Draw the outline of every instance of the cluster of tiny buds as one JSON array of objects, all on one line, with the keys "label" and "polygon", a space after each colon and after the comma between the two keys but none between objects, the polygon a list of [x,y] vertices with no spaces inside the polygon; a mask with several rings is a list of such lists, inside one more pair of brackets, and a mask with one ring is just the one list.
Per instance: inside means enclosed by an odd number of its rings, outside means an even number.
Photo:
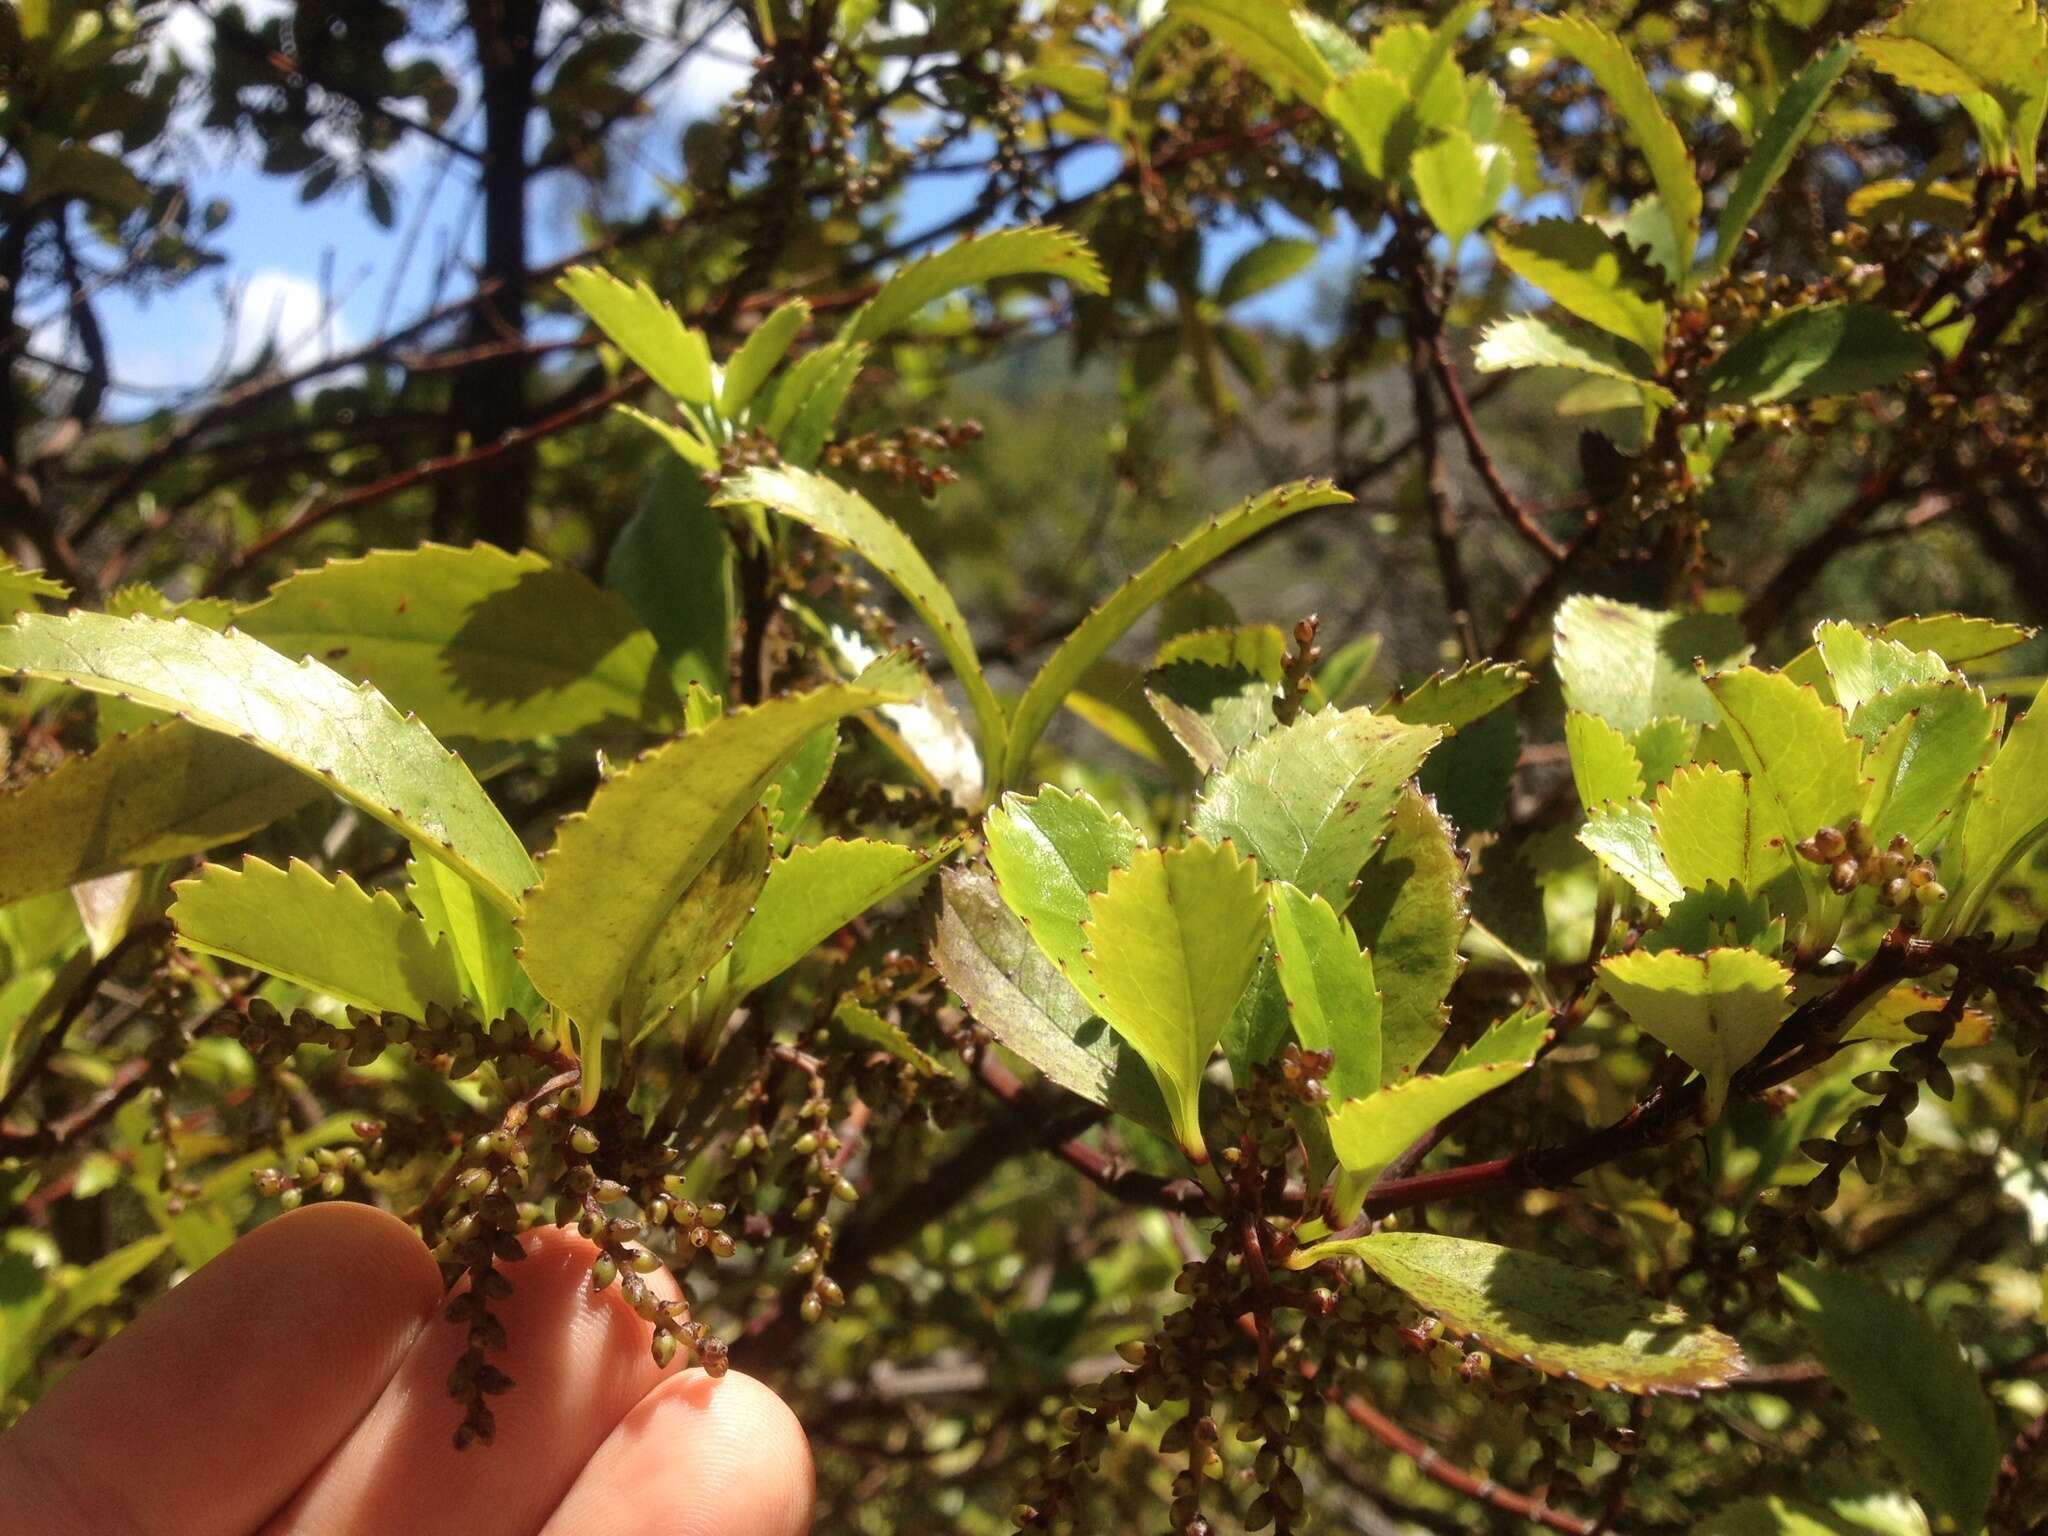
[{"label": "cluster of tiny buds", "polygon": [[720,447],[720,468],[716,472],[706,471],[699,478],[708,489],[715,489],[724,479],[738,474],[751,467],[772,466],[780,462],[780,451],[772,439],[758,429],[748,428],[737,433]]},{"label": "cluster of tiny buds", "polygon": [[950,464],[932,462],[939,454],[954,452],[984,435],[980,422],[942,420],[930,427],[910,426],[894,432],[862,434],[827,446],[822,457],[827,465],[886,478],[899,483],[914,485],[923,498],[932,499],[940,487],[955,483],[960,476]]},{"label": "cluster of tiny buds", "polygon": [[1282,1052],[1280,1059],[1281,1080],[1301,1103],[1312,1106],[1328,1102],[1328,1092],[1324,1081],[1335,1067],[1335,1052],[1330,1049],[1309,1050],[1291,1042]]},{"label": "cluster of tiny buds", "polygon": [[1911,840],[1902,834],[1893,837],[1883,851],[1878,851],[1870,831],[1861,820],[1852,818],[1840,827],[1825,826],[1797,845],[1798,854],[1810,862],[1829,866],[1829,884],[1836,893],[1846,895],[1862,884],[1876,887],[1881,904],[1896,911],[1914,905],[1929,909],[1946,900],[1948,892],[1937,880],[1935,867],[1930,861],[1916,857]]},{"label": "cluster of tiny buds", "polygon": [[1818,1245],[1808,1225],[1792,1217],[1827,1210],[1839,1195],[1841,1174],[1852,1162],[1864,1183],[1873,1185],[1883,1176],[1886,1145],[1903,1146],[1921,1085],[1943,1101],[1953,1097],[1956,1085],[1941,1053],[1955,1027],[1956,1013],[1937,1009],[1914,1014],[1905,1021],[1920,1037],[1896,1050],[1888,1067],[1863,1072],[1852,1080],[1857,1091],[1875,1096],[1877,1102],[1857,1108],[1831,1137],[1813,1137],[1800,1142],[1800,1153],[1823,1166],[1806,1184],[1774,1187],[1750,1209],[1746,1222],[1755,1249],[1744,1257],[1759,1262],[1769,1259],[1774,1242],[1785,1237],[1812,1258]]},{"label": "cluster of tiny buds", "polygon": [[284,1211],[295,1209],[307,1198],[339,1199],[345,1192],[350,1177],[358,1177],[383,1158],[382,1126],[374,1121],[357,1121],[351,1126],[356,1136],[369,1146],[351,1145],[318,1148],[299,1157],[289,1171],[274,1167],[258,1169],[252,1177],[257,1193],[277,1200]]},{"label": "cluster of tiny buds", "polygon": [[346,1025],[300,1008],[287,1018],[266,999],[250,1000],[241,1031],[242,1044],[265,1066],[280,1066],[299,1046],[314,1045],[343,1053],[350,1067],[366,1067],[394,1045],[405,1045],[419,1061],[452,1080],[470,1077],[485,1060],[521,1067],[521,1058],[544,1063],[560,1051],[560,1040],[547,1028],[530,1029],[517,1013],[509,1013],[487,1026],[454,1015],[438,1005],[430,1005],[422,1022],[394,1012],[375,1014],[353,1008],[346,1009]]},{"label": "cluster of tiny buds", "polygon": [[591,1290],[597,1294],[617,1285],[621,1299],[654,1330],[649,1349],[657,1367],[665,1369],[683,1352],[712,1377],[722,1376],[727,1368],[728,1346],[692,1315],[686,1298],[661,1298],[645,1278],[663,1268],[663,1259],[643,1243],[655,1231],[666,1231],[674,1238],[676,1268],[685,1271],[700,1252],[721,1260],[735,1255],[737,1243],[722,1227],[728,1214],[725,1204],[691,1200],[679,1175],[664,1175],[660,1193],[646,1200],[637,1216],[618,1209],[632,1193],[624,1184],[598,1176],[588,1162],[601,1148],[595,1131],[580,1125],[570,1129],[562,1148],[566,1169],[554,1212],[558,1223],[571,1224],[600,1250],[590,1269]]},{"label": "cluster of tiny buds", "polygon": [[1310,614],[1297,622],[1292,632],[1293,646],[1284,658],[1282,692],[1275,704],[1276,719],[1283,725],[1291,723],[1299,713],[1311,685],[1314,667],[1323,654],[1315,642],[1319,627],[1319,616]]}]

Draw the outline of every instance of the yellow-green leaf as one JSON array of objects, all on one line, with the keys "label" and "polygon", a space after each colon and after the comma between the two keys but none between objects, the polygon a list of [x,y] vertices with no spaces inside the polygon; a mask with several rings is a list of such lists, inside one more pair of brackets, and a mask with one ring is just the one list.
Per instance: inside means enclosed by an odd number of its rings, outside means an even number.
[{"label": "yellow-green leaf", "polygon": [[321,791],[291,766],[241,742],[172,719],[109,739],[94,752],[65,758],[53,771],[0,794],[0,906],[112,873],[178,858],[250,835],[314,799]]},{"label": "yellow-green leaf", "polygon": [[1731,1076],[1761,1050],[1790,1012],[1790,971],[1773,958],[1749,949],[1716,949],[1704,955],[1639,951],[1605,960],[1598,969],[1603,989],[1637,1026],[1698,1071],[1705,1086],[1704,1120],[1709,1124],[1719,1118]]},{"label": "yellow-green leaf", "polygon": [[932,850],[874,839],[833,839],[793,848],[770,867],[754,911],[733,944],[730,990],[737,997],[767,982],[797,963],[833,933],[881,902],[917,884],[938,869],[957,844],[947,842]]},{"label": "yellow-green leaf", "polygon": [[1090,899],[1083,960],[1109,1025],[1144,1058],[1157,1077],[1183,1151],[1197,1163],[1208,1160],[1199,1122],[1199,1089],[1203,1072],[1258,964],[1266,939],[1265,901],[1256,867],[1230,849],[1195,840],[1178,849],[1134,851],[1128,865],[1109,874],[1107,888]]},{"label": "yellow-green leaf", "polygon": [[507,915],[518,913],[521,893],[532,881],[535,869],[522,844],[466,766],[419,722],[405,718],[375,690],[351,683],[311,658],[295,664],[256,639],[235,632],[217,633],[189,621],[76,613],[64,618],[25,615],[0,632],[0,672],[51,679],[178,715],[194,725],[240,739],[311,776],[471,880]]},{"label": "yellow-green leaf", "polygon": [[1100,265],[1084,239],[1070,231],[1048,226],[1004,230],[965,239],[946,249],[917,259],[891,276],[873,298],[849,322],[840,339],[848,341],[874,341],[901,327],[931,302],[959,289],[1010,276],[1043,275],[1059,277],[1085,293],[1104,294],[1109,286]]},{"label": "yellow-green leaf", "polygon": [[703,333],[691,327],[642,280],[630,285],[602,269],[580,266],[571,268],[558,279],[558,286],[628,358],[641,368],[656,385],[676,400],[692,406],[708,406],[712,397],[712,368],[708,343]]},{"label": "yellow-green leaf", "polygon": [[1308,714],[1251,742],[1206,783],[1189,819],[1194,832],[1213,841],[1228,840],[1257,859],[1262,873],[1341,903],[1348,899],[1348,885],[1370,854],[1403,787],[1442,736],[1437,726],[1415,726],[1362,709]]},{"label": "yellow-green leaf", "polygon": [[1096,607],[1067,637],[1042,666],[1011,715],[1007,758],[989,757],[1006,763],[1001,782],[1014,784],[1025,780],[1031,750],[1066,694],[1088,670],[1148,609],[1222,555],[1269,528],[1312,509],[1347,502],[1352,498],[1327,482],[1310,480],[1291,483],[1250,499],[1213,518],[1163,552]]},{"label": "yellow-green leaf", "polygon": [[258,969],[362,1009],[424,1019],[429,1006],[457,1010],[464,1004],[464,990],[451,951],[387,891],[366,892],[344,872],[331,884],[307,863],[294,859],[285,870],[250,856],[238,870],[213,864],[173,886],[176,899],[169,912],[181,945]]},{"label": "yellow-green leaf", "polygon": [[1690,267],[1698,242],[1702,199],[1689,154],[1678,131],[1664,111],[1643,68],[1626,43],[1596,23],[1579,15],[1539,18],[1526,24],[1527,31],[1548,41],[1578,61],[1591,74],[1622,119],[1645,159],[1669,220],[1681,265]]},{"label": "yellow-green leaf", "polygon": [[1622,239],[1585,220],[1550,219],[1498,229],[1489,236],[1495,254],[1504,266],[1570,313],[1640,349],[1644,359],[1640,364],[1623,354],[1623,373],[1638,377],[1651,373],[1663,357],[1666,316],[1658,275],[1640,255]]},{"label": "yellow-green leaf", "polygon": [[237,627],[290,657],[309,656],[352,680],[367,683],[439,734],[505,741],[609,727],[664,733],[679,721],[682,707],[660,658],[654,635],[640,625],[626,598],[529,552],[513,553],[484,545],[464,548],[428,544],[336,561],[289,576],[234,620]]},{"label": "yellow-green leaf", "polygon": [[1441,1320],[1449,1332],[1495,1354],[1550,1375],[1576,1380],[1595,1389],[1641,1394],[1690,1393],[1724,1384],[1744,1371],[1744,1360],[1735,1341],[1708,1325],[1693,1322],[1681,1308],[1645,1295],[1610,1274],[1569,1265],[1544,1256],[1435,1233],[1392,1232],[1316,1245],[1298,1252],[1289,1262],[1296,1268],[1342,1254],[1361,1259],[1371,1271]]},{"label": "yellow-green leaf", "polygon": [[796,468],[754,468],[728,481],[715,504],[732,506],[761,505],[801,523],[833,543],[850,547],[870,562],[899,591],[930,630],[965,691],[976,721],[984,762],[1003,762],[1006,733],[1005,713],[987,683],[966,622],[950,592],[905,533],[863,497],[822,476]]},{"label": "yellow-green leaf", "polygon": [[1375,984],[1372,957],[1361,950],[1350,928],[1322,897],[1309,895],[1282,881],[1271,884],[1271,921],[1279,977],[1296,1037],[1309,1049],[1333,1051],[1335,1064],[1323,1080],[1333,1100],[1360,1098],[1377,1090],[1381,1081],[1381,998]]}]

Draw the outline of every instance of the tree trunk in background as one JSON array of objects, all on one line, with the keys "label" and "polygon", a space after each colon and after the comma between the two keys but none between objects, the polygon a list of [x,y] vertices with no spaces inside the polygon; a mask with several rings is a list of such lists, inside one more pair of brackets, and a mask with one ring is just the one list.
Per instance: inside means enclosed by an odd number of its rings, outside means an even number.
[{"label": "tree trunk in background", "polygon": [[[485,138],[482,177],[484,243],[479,282],[491,291],[473,310],[462,344],[466,349],[524,342],[524,300],[527,277],[526,194],[529,172],[524,135],[533,105],[540,0],[469,0],[467,12],[481,71]],[[523,449],[494,461],[488,473],[448,476],[437,491],[433,531],[442,539],[474,537],[508,548],[519,548],[529,536],[533,463],[531,451]],[[495,441],[527,420],[527,358],[517,350],[471,362],[453,375],[448,420],[452,447],[466,436],[471,446]]]}]

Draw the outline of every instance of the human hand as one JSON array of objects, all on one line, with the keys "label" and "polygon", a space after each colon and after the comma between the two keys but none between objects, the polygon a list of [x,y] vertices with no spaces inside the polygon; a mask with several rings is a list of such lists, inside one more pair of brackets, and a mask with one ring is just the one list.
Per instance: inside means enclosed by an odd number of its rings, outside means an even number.
[{"label": "human hand", "polygon": [[[443,1384],[464,1343],[464,1328],[441,1319],[440,1273],[416,1235],[393,1217],[363,1205],[305,1207],[262,1226],[185,1281],[55,1387],[0,1443],[0,1523],[11,1536],[463,1536],[654,1536],[798,1536],[808,1528],[813,1486],[808,1446],[794,1415],[767,1387],[735,1371],[715,1381],[696,1371],[658,1371],[649,1354],[649,1330],[613,1289],[593,1295],[587,1280],[595,1249],[567,1229],[542,1228],[524,1238],[528,1258],[506,1269],[516,1291],[494,1307],[510,1341],[493,1359],[517,1384],[494,1402],[495,1442],[455,1452],[451,1433],[460,1413]],[[677,1294],[665,1270],[646,1279],[665,1295]]]}]

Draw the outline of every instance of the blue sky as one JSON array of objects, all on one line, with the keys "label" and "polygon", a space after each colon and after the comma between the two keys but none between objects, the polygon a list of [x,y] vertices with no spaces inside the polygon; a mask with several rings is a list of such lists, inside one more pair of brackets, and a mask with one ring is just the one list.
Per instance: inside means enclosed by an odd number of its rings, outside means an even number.
[{"label": "blue sky", "polygon": [[[468,287],[462,262],[473,255],[469,165],[432,144],[417,137],[382,164],[397,189],[397,223],[388,231],[369,218],[359,190],[345,189],[313,204],[299,201],[296,178],[264,176],[249,149],[201,141],[178,165],[197,204],[220,198],[232,210],[228,222],[209,241],[226,263],[168,292],[146,298],[111,291],[99,302],[118,387],[108,403],[113,414],[129,417],[171,403],[202,387],[227,359],[245,365],[269,336],[293,365],[362,344],[418,313],[433,300],[436,278],[453,250],[458,260],[441,297],[456,297]],[[663,200],[658,178],[679,173],[681,131],[688,122],[711,113],[745,83],[750,71],[749,41],[737,24],[727,24],[665,87],[627,154],[633,169],[608,196],[608,212],[638,212]],[[539,184],[531,203],[530,243],[536,263],[578,248],[588,240],[575,178],[560,176]],[[906,195],[902,227],[909,232],[936,225],[971,202],[980,185],[971,175],[924,178]],[[202,68],[210,51],[210,25],[200,4],[178,0],[156,36],[158,56],[172,50]],[[1238,319],[1299,324],[1313,285],[1305,275],[1243,307]],[[1068,194],[1098,184],[1118,169],[1117,151],[1106,146],[1069,161],[1059,190]],[[1247,227],[1212,240],[1207,256],[1210,280],[1260,234]],[[38,333],[37,350],[53,354],[64,347],[60,323]],[[1323,266],[1349,260],[1354,241],[1336,241]],[[278,0],[244,0],[244,11],[260,16]],[[472,121],[467,101],[450,121],[457,132]],[[654,46],[642,61],[650,69],[667,57]]]}]

